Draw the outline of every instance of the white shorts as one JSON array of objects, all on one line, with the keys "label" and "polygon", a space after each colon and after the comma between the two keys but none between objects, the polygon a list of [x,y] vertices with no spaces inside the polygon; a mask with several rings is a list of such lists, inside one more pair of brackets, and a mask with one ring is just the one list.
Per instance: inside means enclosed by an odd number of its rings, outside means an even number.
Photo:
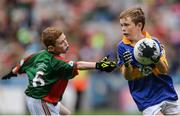
[{"label": "white shorts", "polygon": [[61,115],[59,114],[60,112],[60,107],[56,107],[60,105],[54,105],[50,103],[45,102],[39,99],[35,99],[31,97],[27,96],[26,95],[26,100],[29,111],[31,115]]},{"label": "white shorts", "polygon": [[147,116],[152,115],[150,116],[156,115],[159,111],[165,115],[169,115],[178,114],[180,113],[180,106],[179,106],[177,101],[164,101],[160,103],[153,106],[147,108],[142,112],[144,116],[145,115],[149,115]]}]

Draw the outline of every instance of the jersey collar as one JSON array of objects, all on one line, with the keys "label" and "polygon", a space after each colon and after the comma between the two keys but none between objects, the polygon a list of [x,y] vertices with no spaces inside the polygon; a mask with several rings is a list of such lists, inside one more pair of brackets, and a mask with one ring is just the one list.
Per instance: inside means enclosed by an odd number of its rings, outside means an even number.
[{"label": "jersey collar", "polygon": [[[123,35],[122,41],[124,44],[133,46],[131,41],[127,38],[124,36]],[[151,35],[147,32],[145,32],[145,31],[141,33],[147,38],[152,39]]]}]

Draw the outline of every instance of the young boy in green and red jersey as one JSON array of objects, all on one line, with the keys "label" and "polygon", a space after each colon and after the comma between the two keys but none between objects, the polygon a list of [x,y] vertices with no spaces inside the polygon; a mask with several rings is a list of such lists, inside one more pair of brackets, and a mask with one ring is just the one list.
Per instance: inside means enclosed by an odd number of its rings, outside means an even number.
[{"label": "young boy in green and red jersey", "polygon": [[9,79],[14,76],[18,74],[26,73],[28,77],[29,81],[29,85],[25,91],[27,104],[30,114],[35,115],[53,115],[66,114],[70,114],[70,111],[68,110],[59,102],[62,98],[64,92],[67,86],[69,79],[71,79],[77,75],[78,74],[78,70],[97,69],[102,71],[111,72],[115,67],[116,69],[116,63],[114,62],[108,61],[107,58],[104,59],[99,62],[91,62],[79,61],[77,62],[65,60],[61,55],[66,53],[69,47],[65,34],[61,31],[56,28],[52,27],[47,27],[42,33],[42,41],[45,45],[46,49],[30,56],[22,60],[21,60],[20,64],[13,68],[11,72],[3,77],[1,78],[4,79]]}]

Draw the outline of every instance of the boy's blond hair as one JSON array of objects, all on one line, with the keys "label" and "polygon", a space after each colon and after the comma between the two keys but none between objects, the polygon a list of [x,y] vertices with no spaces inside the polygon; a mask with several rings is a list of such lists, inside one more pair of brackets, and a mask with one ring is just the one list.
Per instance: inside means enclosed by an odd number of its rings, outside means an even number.
[{"label": "boy's blond hair", "polygon": [[136,26],[138,23],[142,23],[142,27],[141,30],[145,29],[144,28],[145,22],[145,18],[143,10],[139,7],[134,7],[136,8],[130,8],[122,12],[121,13],[119,19],[120,17],[120,19],[129,17],[133,20],[131,21],[135,23]]},{"label": "boy's blond hair", "polygon": [[62,33],[62,31],[54,27],[49,27],[45,29],[44,29],[42,33],[42,38],[41,39],[45,46],[47,47],[51,45],[52,46],[54,46],[56,42],[56,41]]}]

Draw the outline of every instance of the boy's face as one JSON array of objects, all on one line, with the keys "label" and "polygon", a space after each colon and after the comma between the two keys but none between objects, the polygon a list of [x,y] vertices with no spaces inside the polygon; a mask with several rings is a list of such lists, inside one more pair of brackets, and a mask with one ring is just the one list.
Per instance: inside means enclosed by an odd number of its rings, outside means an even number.
[{"label": "boy's face", "polygon": [[126,17],[121,19],[120,20],[121,30],[123,35],[127,38],[131,40],[137,39],[137,35],[141,32],[141,27],[137,25],[135,25],[134,21],[133,23],[130,17]]},{"label": "boy's face", "polygon": [[66,37],[63,32],[56,41],[54,48],[54,53],[58,54],[65,53],[66,53],[69,47],[69,45],[66,39]]}]

